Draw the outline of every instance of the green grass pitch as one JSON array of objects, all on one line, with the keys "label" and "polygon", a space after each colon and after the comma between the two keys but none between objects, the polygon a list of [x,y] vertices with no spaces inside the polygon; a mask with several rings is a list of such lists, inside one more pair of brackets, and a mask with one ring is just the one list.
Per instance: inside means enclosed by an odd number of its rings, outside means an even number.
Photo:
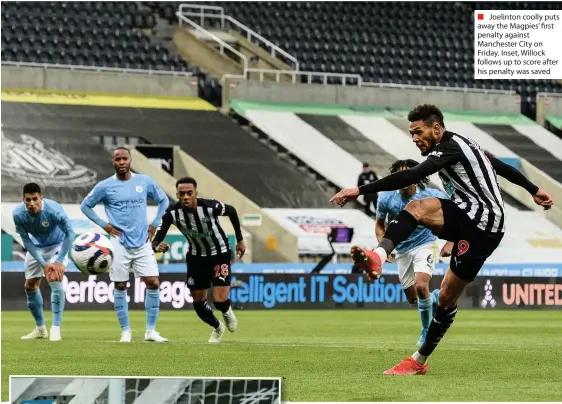
[{"label": "green grass pitch", "polygon": [[416,309],[409,310],[363,311],[238,311],[239,329],[233,334],[227,332],[221,345],[209,345],[210,328],[201,322],[192,310],[161,312],[157,329],[170,340],[169,344],[152,344],[142,341],[144,333],[144,311],[130,312],[135,342],[130,344],[116,343],[120,335],[115,313],[111,311],[95,312],[65,312],[63,320],[63,341],[55,343],[47,341],[21,341],[20,337],[31,330],[33,323],[28,312],[2,312],[2,401],[7,401],[9,374],[159,376],[207,376],[284,377],[282,401],[562,401],[562,311],[499,311],[459,310],[456,320],[430,360],[430,372],[425,376],[401,377],[381,375],[383,371],[414,351],[419,332],[419,316]]}]

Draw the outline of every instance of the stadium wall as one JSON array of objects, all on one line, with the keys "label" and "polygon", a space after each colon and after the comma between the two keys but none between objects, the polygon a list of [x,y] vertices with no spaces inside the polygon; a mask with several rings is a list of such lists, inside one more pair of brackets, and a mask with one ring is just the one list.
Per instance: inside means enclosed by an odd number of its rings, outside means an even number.
[{"label": "stadium wall", "polygon": [[88,70],[19,66],[2,64],[1,71],[2,90],[11,89],[46,90],[90,92],[98,93],[164,96],[198,97],[197,78],[186,74],[154,74],[129,72],[125,70],[121,72],[111,71],[101,71]]},{"label": "stadium wall", "polygon": [[208,188],[213,190],[213,197],[219,200],[226,201],[236,207],[243,226],[244,222],[243,215],[258,215],[261,219],[258,225],[252,226],[246,226],[246,230],[252,234],[253,244],[253,260],[260,262],[298,262],[298,248],[297,237],[290,232],[256,204],[178,147],[174,148],[173,169],[175,177],[190,176],[197,178],[200,183],[205,183]]},{"label": "stadium wall", "polygon": [[499,92],[456,89],[404,86],[348,86],[313,84],[298,84],[298,91],[295,91],[295,84],[289,84],[254,81],[246,81],[227,77],[223,86],[223,107],[229,106],[232,99],[259,101],[303,103],[315,103],[392,108],[412,107],[419,104],[432,103],[452,110],[514,114],[520,113],[520,97],[514,92]]}]

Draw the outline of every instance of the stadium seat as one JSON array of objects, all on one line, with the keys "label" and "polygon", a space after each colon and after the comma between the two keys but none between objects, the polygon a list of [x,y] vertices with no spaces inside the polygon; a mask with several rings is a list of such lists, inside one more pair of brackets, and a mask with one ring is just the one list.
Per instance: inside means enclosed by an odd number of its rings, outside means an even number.
[{"label": "stadium seat", "polygon": [[146,66],[140,55],[149,53],[151,58],[144,57],[144,60],[150,60],[151,65],[159,70],[188,71],[188,65],[182,61],[170,56],[167,50],[152,42],[149,36],[140,30],[153,28],[156,24],[156,19],[150,10],[140,10],[135,2],[8,2],[2,5],[2,59],[25,62],[136,68],[142,68]]}]

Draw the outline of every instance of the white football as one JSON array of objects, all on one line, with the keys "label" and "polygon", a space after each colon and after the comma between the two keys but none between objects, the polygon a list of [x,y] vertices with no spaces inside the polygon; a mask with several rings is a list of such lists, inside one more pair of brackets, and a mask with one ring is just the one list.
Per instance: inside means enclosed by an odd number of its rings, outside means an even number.
[{"label": "white football", "polygon": [[70,253],[70,257],[78,269],[85,274],[90,275],[96,275],[108,272],[112,264],[113,256],[112,246],[110,241],[106,236],[93,232],[89,232],[81,235],[74,240]]}]

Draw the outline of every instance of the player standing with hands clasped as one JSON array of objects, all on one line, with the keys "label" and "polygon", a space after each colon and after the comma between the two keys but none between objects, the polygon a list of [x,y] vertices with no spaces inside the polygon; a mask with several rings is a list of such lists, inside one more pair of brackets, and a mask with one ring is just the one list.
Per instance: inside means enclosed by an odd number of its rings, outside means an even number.
[{"label": "player standing with hands clasped", "polygon": [[43,298],[39,289],[41,280],[44,275],[49,283],[51,290],[51,301],[53,321],[50,336],[50,341],[61,341],[60,329],[65,302],[65,295],[62,282],[66,264],[68,260],[67,255],[74,239],[74,233],[69,220],[61,205],[54,201],[42,198],[40,185],[33,183],[27,183],[23,189],[23,203],[15,208],[13,212],[13,218],[17,233],[21,236],[23,244],[27,252],[25,259],[25,290],[27,297],[27,304],[36,322],[36,328],[30,333],[22,337],[23,340],[47,338],[48,334],[43,313]]},{"label": "player standing with hands clasped", "polygon": [[217,319],[207,302],[208,290],[213,285],[213,300],[215,308],[221,312],[229,331],[234,332],[237,327],[237,321],[228,298],[231,281],[231,267],[232,253],[228,239],[218,220],[218,216],[228,216],[234,228],[237,243],[236,245],[237,255],[240,259],[244,254],[246,248],[242,236],[239,218],[234,207],[216,200],[197,198],[197,182],[192,177],[185,177],[178,180],[176,184],[178,202],[170,206],[164,215],[161,228],[157,232],[153,241],[153,249],[158,252],[164,252],[169,249],[169,245],[162,242],[173,223],[189,241],[189,248],[186,255],[187,273],[187,284],[191,291],[194,302],[193,306],[199,318],[213,328],[209,343],[218,343],[222,340],[225,330],[225,325]]},{"label": "player standing with hands clasped", "polygon": [[446,130],[442,112],[435,106],[426,104],[417,107],[408,114],[412,139],[426,160],[412,169],[402,170],[359,188],[344,189],[330,199],[342,206],[362,194],[399,189],[414,183],[425,177],[438,172],[450,200],[432,197],[410,202],[389,226],[375,251],[368,251],[356,246],[352,247],[352,257],[355,263],[363,268],[371,279],[378,279],[382,273],[382,264],[400,242],[406,240],[419,225],[429,228],[438,238],[454,242],[451,262],[442,282],[438,298],[438,306],[428,330],[424,344],[415,353],[384,373],[388,375],[404,375],[425,374],[429,371],[428,359],[454,321],[457,311],[457,302],[468,284],[473,281],[488,257],[498,248],[505,231],[505,215],[502,196],[497,177],[499,175],[528,191],[535,203],[547,210],[553,205],[552,197],[528,180],[522,173],[485,152],[477,143],[466,137]]},{"label": "player standing with hands clasped", "polygon": [[[146,324],[145,341],[168,342],[155,329],[159,311],[160,302],[158,265],[150,242],[169,203],[167,196],[149,176],[131,173],[131,155],[129,149],[119,146],[113,153],[111,158],[117,174],[97,184],[81,204],[81,210],[87,217],[111,235],[114,255],[109,277],[114,284],[114,305],[122,332],[120,342],[132,342],[132,336],[128,313],[127,289],[130,268],[136,277],[141,277],[147,287],[145,300],[146,316]],[[147,219],[147,200],[148,196],[159,204],[156,216],[149,226]],[[109,224],[100,218],[93,209],[98,203],[103,203]]]}]

